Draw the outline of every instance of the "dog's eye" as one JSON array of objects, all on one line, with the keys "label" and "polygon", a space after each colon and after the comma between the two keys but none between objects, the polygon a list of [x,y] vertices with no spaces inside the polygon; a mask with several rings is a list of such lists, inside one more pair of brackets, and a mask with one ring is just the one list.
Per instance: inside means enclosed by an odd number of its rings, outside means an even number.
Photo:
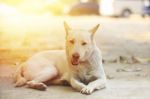
[{"label": "dog's eye", "polygon": [[82,42],[82,44],[83,46],[87,44],[86,42]]},{"label": "dog's eye", "polygon": [[72,40],[68,41],[72,44],[74,44],[74,40]]}]

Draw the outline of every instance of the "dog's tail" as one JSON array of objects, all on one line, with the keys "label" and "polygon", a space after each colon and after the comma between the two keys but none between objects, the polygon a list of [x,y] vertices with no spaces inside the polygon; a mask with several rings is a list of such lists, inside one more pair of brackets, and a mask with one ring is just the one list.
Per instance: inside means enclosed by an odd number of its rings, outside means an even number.
[{"label": "dog's tail", "polygon": [[25,63],[21,63],[23,64],[19,64],[18,63],[17,68],[13,76],[14,81],[15,85],[15,87],[17,87],[25,85],[27,81],[24,77],[23,74],[23,68],[25,65]]}]

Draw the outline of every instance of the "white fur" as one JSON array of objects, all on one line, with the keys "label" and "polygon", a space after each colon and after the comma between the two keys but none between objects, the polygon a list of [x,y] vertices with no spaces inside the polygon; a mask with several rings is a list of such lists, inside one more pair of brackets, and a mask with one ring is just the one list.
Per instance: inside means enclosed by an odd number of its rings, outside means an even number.
[{"label": "white fur", "polygon": [[[98,48],[95,43],[93,36],[99,26],[99,25],[88,31],[89,30],[78,30],[71,29],[66,23],[64,24],[66,31],[66,50],[44,51],[37,54],[28,59],[28,60],[20,65],[16,72],[14,77],[16,86],[21,86],[27,84],[29,87],[41,90],[45,90],[46,86],[43,82],[50,80],[51,80],[52,84],[61,84],[64,82],[62,81],[67,81],[72,87],[78,91],[79,91],[84,94],[91,94],[94,90],[103,88],[105,87],[106,79],[102,64],[102,58],[100,50]],[[75,53],[79,53],[80,56],[78,65],[74,65],[71,63],[72,55]],[[74,39],[74,44],[70,44],[70,40]],[[82,41],[87,43],[86,45],[82,45]]]}]

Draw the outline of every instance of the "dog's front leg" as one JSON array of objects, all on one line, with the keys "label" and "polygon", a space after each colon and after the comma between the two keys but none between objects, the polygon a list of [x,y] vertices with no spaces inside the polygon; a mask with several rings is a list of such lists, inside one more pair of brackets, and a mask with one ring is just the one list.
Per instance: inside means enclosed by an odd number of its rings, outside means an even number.
[{"label": "dog's front leg", "polygon": [[91,94],[94,90],[99,89],[105,88],[106,81],[107,80],[103,79],[100,78],[96,80],[91,82],[85,87],[81,90],[81,93],[86,94]]},{"label": "dog's front leg", "polygon": [[80,91],[85,87],[87,86],[85,85],[81,82],[75,78],[72,77],[70,83],[72,87],[78,91]]}]

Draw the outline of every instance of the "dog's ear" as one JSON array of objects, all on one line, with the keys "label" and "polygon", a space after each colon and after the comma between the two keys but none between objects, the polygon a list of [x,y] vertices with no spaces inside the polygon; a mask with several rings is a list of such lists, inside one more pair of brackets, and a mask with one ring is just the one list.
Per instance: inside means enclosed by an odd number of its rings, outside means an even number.
[{"label": "dog's ear", "polygon": [[64,27],[66,32],[66,36],[68,34],[68,30],[70,30],[71,29],[68,24],[64,21]]},{"label": "dog's ear", "polygon": [[99,24],[97,24],[97,25],[90,30],[88,30],[92,33],[92,37],[94,35],[99,27]]}]

